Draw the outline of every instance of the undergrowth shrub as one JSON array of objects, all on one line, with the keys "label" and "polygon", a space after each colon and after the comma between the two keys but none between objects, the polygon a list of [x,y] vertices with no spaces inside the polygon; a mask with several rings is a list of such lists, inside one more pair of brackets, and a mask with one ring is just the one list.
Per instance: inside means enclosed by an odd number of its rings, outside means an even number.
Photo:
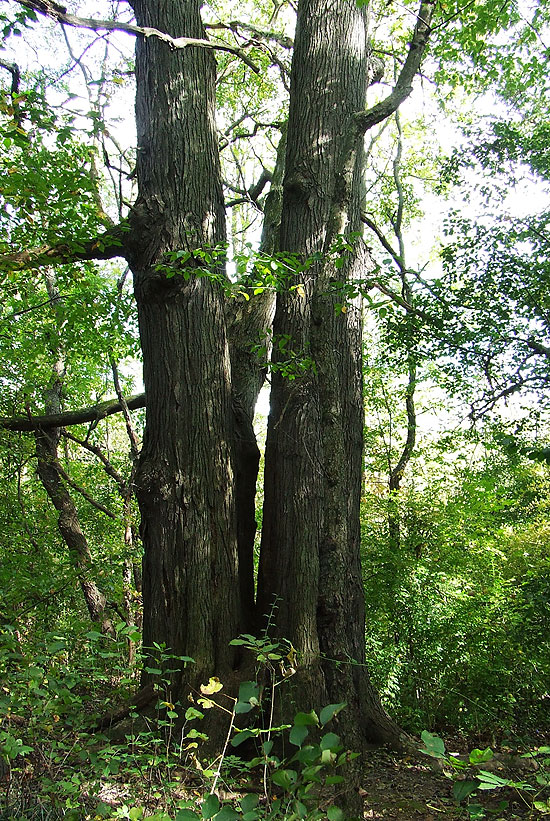
[{"label": "undergrowth shrub", "polygon": [[[517,516],[520,524],[511,524],[510,508],[519,503],[499,492],[494,477],[474,493],[471,487],[465,487],[461,496],[450,498],[433,487],[423,492],[403,492],[398,500],[401,526],[400,543],[390,545],[388,535],[388,500],[372,495],[366,502],[363,519],[365,593],[367,606],[367,656],[373,678],[382,693],[387,707],[408,730],[419,733],[425,725],[442,731],[531,733],[550,726],[550,565],[549,548],[550,527],[538,504]],[[525,494],[526,506],[533,505],[533,495]]]},{"label": "undergrowth shrub", "polygon": [[[129,629],[120,624],[115,639],[90,629],[80,637],[78,656],[59,635],[51,635],[29,652],[15,629],[6,625],[0,632],[0,675],[6,683],[0,692],[0,776],[7,786],[0,804],[0,817],[6,821],[76,819],[151,819],[155,821],[184,821],[214,818],[218,821],[269,819],[293,819],[343,821],[344,814],[333,802],[345,780],[342,770],[357,755],[344,749],[337,734],[326,727],[346,705],[330,704],[318,712],[297,713],[290,724],[273,725],[273,704],[276,692],[294,672],[292,645],[246,635],[233,641],[254,653],[262,688],[256,681],[241,682],[237,699],[223,693],[223,683],[214,677],[204,684],[191,704],[171,703],[165,699],[172,669],[193,659],[173,655],[161,644],[150,648],[159,666],[148,670],[157,683],[153,711],[141,716],[131,707],[123,736],[117,740],[96,728],[98,716],[129,694],[136,674],[123,663]],[[201,744],[207,738],[200,728],[206,710],[223,710],[230,719],[225,748],[213,762],[202,761]],[[255,754],[242,759],[237,755],[244,744],[255,746]],[[244,727],[236,728],[236,718],[250,714]],[[234,793],[235,800],[221,800],[223,793]],[[251,792],[251,782],[259,788]]]}]

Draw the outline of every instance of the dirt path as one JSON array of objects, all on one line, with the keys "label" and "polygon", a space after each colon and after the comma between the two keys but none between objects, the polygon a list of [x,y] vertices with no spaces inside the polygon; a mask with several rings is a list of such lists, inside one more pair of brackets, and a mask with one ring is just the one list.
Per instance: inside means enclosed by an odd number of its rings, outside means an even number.
[{"label": "dirt path", "polygon": [[[535,793],[524,793],[508,788],[491,791],[479,791],[459,806],[452,795],[453,781],[443,773],[432,770],[429,763],[407,757],[402,758],[385,751],[375,751],[370,754],[366,763],[363,785],[365,806],[364,818],[375,821],[435,821],[446,819],[461,819],[475,821],[486,818],[495,821],[502,819],[550,819],[550,812],[545,814],[533,809],[532,802]],[[508,772],[504,765],[498,769],[502,778],[526,779],[537,786],[533,773]],[[549,790],[535,794],[538,801],[548,799]]]}]

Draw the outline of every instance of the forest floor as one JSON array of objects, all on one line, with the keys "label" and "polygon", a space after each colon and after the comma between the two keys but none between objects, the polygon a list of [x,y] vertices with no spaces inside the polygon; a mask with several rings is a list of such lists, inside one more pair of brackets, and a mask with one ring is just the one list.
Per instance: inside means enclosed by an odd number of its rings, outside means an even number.
[{"label": "forest floor", "polygon": [[[523,781],[535,785],[532,792],[507,787],[488,791],[479,790],[460,804],[453,797],[453,779],[437,768],[429,757],[424,761],[408,756],[401,757],[384,750],[374,750],[367,758],[362,786],[364,801],[364,818],[375,821],[435,821],[441,819],[469,820],[490,819],[497,821],[504,819],[550,819],[550,804],[547,812],[534,808],[533,801],[546,803],[550,795],[549,788],[542,789],[536,782],[537,765],[533,759],[524,759],[507,748],[501,749],[495,747],[495,760],[483,766],[504,779],[510,779],[517,783]],[[461,744],[456,743],[457,752],[462,753]]]},{"label": "forest floor", "polygon": [[[373,750],[366,756],[361,787],[366,821],[436,821],[447,819],[455,821],[500,821],[511,819],[546,821],[550,817],[550,761],[547,754],[550,739],[541,738],[532,744],[531,750],[542,748],[545,757],[529,755],[529,746],[517,751],[506,745],[494,745],[487,741],[468,742],[458,738],[445,738],[446,748],[467,763],[469,751],[477,747],[484,749],[490,745],[495,757],[476,768],[488,771],[498,778],[515,782],[516,786],[503,786],[497,789],[478,790],[459,804],[453,795],[453,787],[457,780],[475,777],[476,766],[455,772],[447,763],[442,767],[435,759],[419,754],[399,755],[384,749]],[[173,793],[169,784],[162,799],[158,790],[141,792],[134,780],[123,771],[105,780],[103,787],[94,797],[83,795],[83,814],[74,811],[70,818],[105,818],[94,810],[100,798],[108,817],[128,818],[122,808],[139,802],[143,806],[144,818],[181,798],[198,803],[201,793],[201,781],[194,788],[183,780],[181,792]],[[14,776],[9,798],[2,788],[9,785],[0,771],[0,821],[48,819],[70,817],[52,811],[42,812],[47,805],[39,797],[44,786],[39,776],[44,764],[37,759],[34,768],[31,761]],[[242,794],[237,782],[228,784],[229,792],[220,798],[241,800]],[[65,783],[70,783],[69,775],[65,774]]]}]

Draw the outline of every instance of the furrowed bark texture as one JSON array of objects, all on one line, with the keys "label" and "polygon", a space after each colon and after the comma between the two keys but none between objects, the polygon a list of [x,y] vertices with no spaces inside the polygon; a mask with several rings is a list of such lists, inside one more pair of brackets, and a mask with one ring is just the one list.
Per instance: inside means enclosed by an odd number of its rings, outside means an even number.
[{"label": "furrowed bark texture", "polygon": [[[166,44],[153,38],[140,38],[136,47],[136,111],[138,142],[137,168],[139,195],[131,220],[130,261],[133,272],[144,364],[144,382],[148,397],[145,436],[136,480],[144,548],[143,598],[144,602],[144,646],[165,642],[171,652],[191,656],[197,661],[187,672],[195,683],[214,673],[221,676],[232,667],[232,649],[227,645],[240,629],[238,569],[231,448],[232,418],[229,357],[223,309],[223,288],[210,276],[201,275],[196,258],[190,257],[180,269],[170,268],[166,254],[178,250],[215,249],[224,239],[224,212],[214,116],[215,61],[212,53],[198,48],[172,52]],[[139,26],[152,26],[175,36],[204,37],[198,2],[174,0],[134,0],[133,5]],[[215,262],[209,265],[209,274],[223,275],[223,266]]]},{"label": "furrowed bark texture", "polygon": [[[274,373],[266,455],[266,476],[263,537],[259,579],[259,603],[265,613],[274,594],[279,597],[276,631],[292,640],[301,660],[295,696],[303,707],[346,701],[349,707],[338,718],[344,744],[360,751],[365,741],[397,741],[400,732],[384,712],[366,673],[364,653],[365,616],[360,561],[359,501],[361,492],[363,419],[360,309],[351,303],[344,312],[337,307],[347,302],[341,285],[366,264],[357,251],[334,251],[337,236],[360,230],[363,153],[361,135],[349,150],[354,113],[364,109],[368,77],[368,53],[364,15],[353,3],[300,0],[293,64],[280,247],[309,265],[294,275],[293,283],[304,288],[279,293],[274,324]],[[284,373],[291,353],[301,357],[307,368],[294,378]]]}]

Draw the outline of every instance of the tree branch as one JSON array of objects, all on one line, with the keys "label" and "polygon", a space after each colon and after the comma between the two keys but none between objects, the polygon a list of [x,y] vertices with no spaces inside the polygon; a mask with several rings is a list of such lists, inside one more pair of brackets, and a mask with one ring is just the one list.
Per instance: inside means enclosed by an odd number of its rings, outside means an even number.
[{"label": "tree branch", "polygon": [[76,483],[64,469],[59,462],[56,467],[62,479],[71,487],[76,491],[95,508],[109,517],[114,520],[118,520],[118,516],[92,497],[90,493],[84,488]]},{"label": "tree branch", "polygon": [[[44,430],[57,427],[62,427],[90,422],[97,422],[108,416],[122,411],[121,403],[117,400],[110,400],[97,405],[73,411],[39,416],[15,417],[0,417],[0,428],[16,431],[32,431],[38,428]],[[127,397],[126,402],[127,407],[132,410],[145,407],[146,403],[145,393]]]},{"label": "tree branch", "polygon": [[413,80],[420,68],[431,30],[431,23],[435,8],[435,0],[421,0],[416,24],[410,44],[408,53],[395,85],[390,94],[384,99],[366,111],[357,113],[355,119],[358,135],[364,134],[375,125],[391,116],[411,93]]},{"label": "tree branch", "polygon": [[74,442],[83,448],[94,454],[102,464],[106,474],[115,481],[119,489],[126,487],[127,483],[123,476],[115,469],[100,447],[91,443],[87,440],[82,440],[71,433],[62,427],[60,434],[70,441]]},{"label": "tree branch", "polygon": [[111,365],[115,389],[125,421],[128,438],[130,443],[131,459],[133,464],[137,463],[139,456],[140,447],[138,438],[134,428],[132,422],[129,412],[129,407],[123,395],[120,383],[118,371],[115,360],[112,358]]},{"label": "tree branch", "polygon": [[12,95],[16,95],[19,89],[20,75],[20,71],[17,64],[6,61],[7,60],[0,59],[0,67],[5,69],[10,72],[12,76],[11,93]]},{"label": "tree branch", "polygon": [[270,40],[289,50],[293,48],[293,39],[277,32],[261,30],[250,24],[239,21],[232,21],[228,24],[222,23],[206,23],[205,28],[211,30],[229,30],[235,33],[241,30],[253,35],[256,38],[262,40]]},{"label": "tree branch", "polygon": [[152,27],[143,27],[118,21],[79,17],[68,13],[66,8],[49,0],[16,0],[19,4],[38,12],[60,23],[73,27],[89,29],[95,31],[120,31],[147,37],[155,37],[165,42],[174,50],[184,49],[188,47],[195,47],[225,51],[236,55],[252,69],[255,73],[259,74],[260,70],[242,51],[242,49],[224,44],[219,44],[203,39],[181,37],[173,38],[166,33]]},{"label": "tree branch", "polygon": [[46,246],[0,255],[0,271],[9,271],[43,267],[58,264],[67,264],[89,260],[103,260],[126,256],[123,241],[127,229],[127,225],[121,224],[84,243],[62,243],[52,246]]},{"label": "tree branch", "polygon": [[528,347],[536,353],[550,359],[550,347],[544,345],[531,337],[527,341]]},{"label": "tree branch", "polygon": [[375,233],[381,245],[391,256],[396,264],[399,264],[399,255],[395,250],[385,235],[374,221],[364,212],[361,215],[362,222],[371,230]]}]

